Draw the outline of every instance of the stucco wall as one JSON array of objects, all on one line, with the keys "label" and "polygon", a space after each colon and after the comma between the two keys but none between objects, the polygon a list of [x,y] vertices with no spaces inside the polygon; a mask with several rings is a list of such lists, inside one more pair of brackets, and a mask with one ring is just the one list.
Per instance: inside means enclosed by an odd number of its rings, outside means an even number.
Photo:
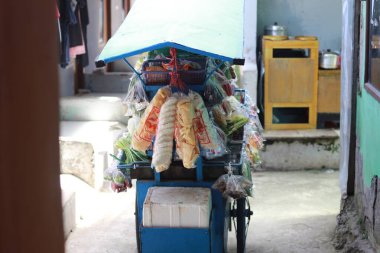
[{"label": "stucco wall", "polygon": [[278,22],[279,24],[287,26],[289,35],[293,36],[302,35],[309,35],[318,36],[320,43],[320,48],[325,49],[330,48],[336,50],[340,50],[341,46],[342,8],[342,0],[258,0],[258,24],[257,29],[258,35],[262,35],[264,31],[265,26]]},{"label": "stucco wall", "polygon": [[360,60],[359,64],[360,68],[359,80],[360,80],[359,89],[357,97],[357,120],[356,124],[357,128],[356,157],[355,192],[355,197],[358,211],[361,219],[364,223],[369,240],[378,253],[380,249],[380,183],[379,177],[380,173],[380,133],[379,129],[380,115],[380,104],[365,88],[364,80],[365,66],[365,45],[367,44],[365,35],[366,27],[365,17],[366,9],[365,2],[361,2],[362,6],[360,46]]},{"label": "stucco wall", "polygon": [[362,95],[358,97],[357,120],[357,132],[359,140],[360,151],[363,157],[363,176],[364,182],[367,187],[371,185],[372,178],[376,175],[380,175],[380,125],[379,127],[380,119],[380,103],[374,98],[362,87]]},{"label": "stucco wall", "polygon": [[92,1],[87,1],[88,3],[89,18],[90,22],[88,28],[87,34],[88,46],[89,64],[84,70],[85,73],[91,73],[96,69],[95,66],[95,59],[100,52],[99,43],[99,37],[100,13],[99,15],[100,1],[98,0],[90,0]]}]

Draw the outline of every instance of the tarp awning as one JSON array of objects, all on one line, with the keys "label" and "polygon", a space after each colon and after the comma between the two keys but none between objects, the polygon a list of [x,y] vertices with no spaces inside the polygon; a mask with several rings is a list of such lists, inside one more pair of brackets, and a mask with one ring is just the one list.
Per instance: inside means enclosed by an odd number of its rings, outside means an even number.
[{"label": "tarp awning", "polygon": [[96,65],[100,67],[108,63],[145,52],[166,47],[172,47],[238,64],[244,64],[243,55],[243,22],[244,0],[137,0],[124,21],[117,31],[107,43],[96,61]]}]

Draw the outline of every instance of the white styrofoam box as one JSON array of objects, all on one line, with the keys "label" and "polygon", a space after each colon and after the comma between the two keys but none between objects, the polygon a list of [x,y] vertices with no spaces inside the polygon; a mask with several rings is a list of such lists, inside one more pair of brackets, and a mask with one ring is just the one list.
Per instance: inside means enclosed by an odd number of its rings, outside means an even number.
[{"label": "white styrofoam box", "polygon": [[180,187],[151,187],[149,189],[144,202],[143,211],[143,227],[156,227],[207,228],[209,227],[210,217],[212,207],[211,202],[211,193],[210,189],[206,188]]}]

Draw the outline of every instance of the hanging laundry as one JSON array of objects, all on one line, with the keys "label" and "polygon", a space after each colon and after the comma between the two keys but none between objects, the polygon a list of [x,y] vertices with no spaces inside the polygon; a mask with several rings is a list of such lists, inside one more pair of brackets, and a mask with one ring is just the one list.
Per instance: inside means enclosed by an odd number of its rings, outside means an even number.
[{"label": "hanging laundry", "polygon": [[67,66],[70,62],[70,58],[76,58],[77,61],[81,61],[82,66],[87,66],[89,61],[88,59],[87,40],[87,26],[89,23],[89,18],[87,6],[87,0],[59,0],[60,25],[61,29],[61,49],[60,64],[63,68]]}]

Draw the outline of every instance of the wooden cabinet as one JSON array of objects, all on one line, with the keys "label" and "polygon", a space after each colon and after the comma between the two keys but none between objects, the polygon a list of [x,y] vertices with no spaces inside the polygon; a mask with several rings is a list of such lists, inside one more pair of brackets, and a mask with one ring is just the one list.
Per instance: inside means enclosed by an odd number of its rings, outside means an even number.
[{"label": "wooden cabinet", "polygon": [[309,129],[316,128],[317,108],[318,76],[318,40],[305,41],[299,40],[291,40],[275,41],[263,39],[263,52],[265,72],[264,91],[264,113],[265,129],[271,130],[280,129]]},{"label": "wooden cabinet", "polygon": [[319,70],[318,96],[318,100],[317,113],[340,113],[340,70]]}]

